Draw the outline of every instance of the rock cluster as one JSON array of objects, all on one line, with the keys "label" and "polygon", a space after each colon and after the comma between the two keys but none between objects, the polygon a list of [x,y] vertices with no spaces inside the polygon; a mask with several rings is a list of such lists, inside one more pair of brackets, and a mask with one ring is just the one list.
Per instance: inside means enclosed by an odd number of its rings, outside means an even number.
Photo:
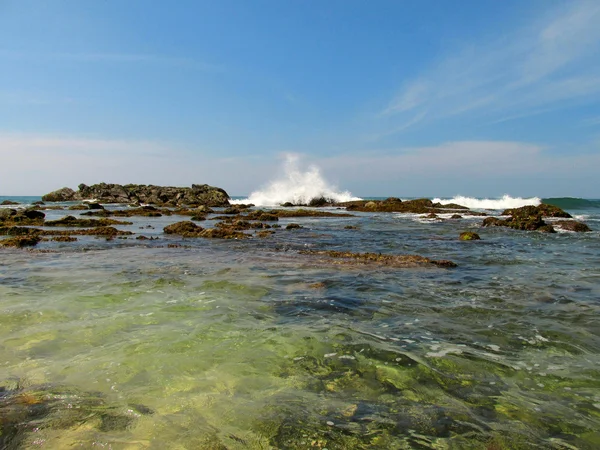
[{"label": "rock cluster", "polygon": [[149,185],[141,185],[129,184],[125,185],[100,183],[90,186],[80,184],[77,192],[67,187],[48,193],[42,197],[43,201],[60,202],[94,199],[101,203],[144,203],[169,206],[190,205],[205,205],[211,207],[229,206],[229,196],[223,189],[206,185],[192,185],[192,187],[168,187]]},{"label": "rock cluster", "polygon": [[[552,205],[543,204],[536,206],[527,206],[505,210],[502,214],[511,216],[506,219],[501,219],[497,217],[488,217],[483,221],[482,226],[486,227],[493,226],[500,226],[512,228],[518,230],[536,231],[550,233],[556,232],[554,225],[544,222],[543,217],[550,217],[571,218],[572,216],[561,209]],[[572,220],[564,220],[553,223],[560,228],[577,232],[592,231],[585,224]]]}]

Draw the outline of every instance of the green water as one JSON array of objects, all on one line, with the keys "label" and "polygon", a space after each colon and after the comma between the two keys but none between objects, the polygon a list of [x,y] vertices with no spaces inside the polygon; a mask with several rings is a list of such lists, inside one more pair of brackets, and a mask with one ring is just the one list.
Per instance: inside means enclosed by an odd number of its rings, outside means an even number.
[{"label": "green water", "polygon": [[[57,253],[4,250],[0,267],[0,379],[8,389],[38,392],[75,389],[79,403],[66,400],[50,413],[26,427],[21,448],[220,449],[321,448],[335,449],[374,448],[504,449],[521,448],[591,449],[600,447],[600,352],[597,253],[597,236],[548,236],[489,229],[480,246],[457,242],[454,225],[400,222],[389,216],[381,218],[360,217],[352,220],[362,228],[358,231],[342,230],[345,222],[304,220],[308,229],[289,234],[282,230],[270,241],[233,241],[179,240],[192,248],[170,248],[126,242],[115,244],[89,238],[72,247],[48,243]],[[399,254],[411,249],[431,257],[445,256],[460,263],[456,270],[435,268],[395,269],[335,266],[297,253],[302,247],[363,248],[369,243],[369,250],[386,249]],[[112,425],[98,408],[86,411],[85,396],[97,396],[127,426]],[[59,427],[61,416],[69,406],[82,410],[79,418]]]}]

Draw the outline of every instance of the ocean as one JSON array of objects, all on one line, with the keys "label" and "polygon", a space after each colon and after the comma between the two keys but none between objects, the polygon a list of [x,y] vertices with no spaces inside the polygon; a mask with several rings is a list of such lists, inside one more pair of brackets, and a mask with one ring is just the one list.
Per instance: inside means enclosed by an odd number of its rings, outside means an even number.
[{"label": "ocean", "polygon": [[[417,214],[351,212],[351,217],[280,218],[281,229],[265,239],[230,240],[186,238],[163,234],[163,227],[188,217],[128,217],[133,224],[117,228],[158,240],[114,239],[79,236],[77,242],[41,242],[32,250],[0,249],[0,442],[18,448],[201,449],[527,449],[600,449],[600,200],[564,198],[505,198],[436,199],[459,203],[490,215],[499,215],[504,208],[544,202],[559,206],[593,229],[586,233],[561,232],[550,234],[499,227],[481,228],[481,216],[433,219]],[[456,262],[457,268],[426,267],[398,268],[375,265],[339,265],[305,254],[304,250],[329,250],[396,255],[413,254]],[[459,233],[473,230],[482,237],[480,241],[459,241]],[[80,211],[48,210],[46,219],[57,219]],[[0,197],[30,204],[40,197]],[[285,230],[292,221],[304,228]],[[202,226],[211,227],[216,220],[207,220]]]}]

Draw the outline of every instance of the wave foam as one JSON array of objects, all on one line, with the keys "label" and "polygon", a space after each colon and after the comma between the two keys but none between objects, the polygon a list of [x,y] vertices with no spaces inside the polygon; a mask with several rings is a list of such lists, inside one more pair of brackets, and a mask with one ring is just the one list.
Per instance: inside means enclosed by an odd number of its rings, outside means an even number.
[{"label": "wave foam", "polygon": [[483,199],[461,196],[456,196],[451,199],[444,199],[436,198],[432,200],[435,203],[447,204],[452,203],[458,204],[473,209],[495,209],[500,210],[512,208],[516,208],[528,205],[538,206],[541,202],[541,199],[537,197],[526,198],[516,197],[512,197],[508,195],[504,195],[501,199]]},{"label": "wave foam", "polygon": [[321,176],[320,171],[316,166],[311,166],[308,170],[304,171],[298,166],[298,157],[294,155],[288,155],[284,165],[284,173],[282,177],[273,181],[264,189],[252,192],[248,198],[239,200],[231,200],[231,204],[236,204],[251,203],[257,206],[277,206],[287,202],[295,204],[307,204],[313,199],[317,199],[322,197],[338,202],[343,202],[361,199],[353,196],[349,191],[338,192],[335,187],[330,186],[326,180]]}]

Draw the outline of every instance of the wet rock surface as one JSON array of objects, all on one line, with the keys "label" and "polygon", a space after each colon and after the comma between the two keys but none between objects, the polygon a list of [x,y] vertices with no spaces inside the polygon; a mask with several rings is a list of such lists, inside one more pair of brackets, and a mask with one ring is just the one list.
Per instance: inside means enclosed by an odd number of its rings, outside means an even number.
[{"label": "wet rock surface", "polygon": [[90,186],[80,184],[77,192],[67,187],[54,191],[43,196],[42,201],[62,202],[93,199],[101,203],[123,203],[127,204],[146,203],[160,205],[205,205],[209,207],[229,206],[229,196],[223,189],[207,185],[192,185],[192,187],[179,187],[129,184],[125,185],[100,183]]},{"label": "wet rock surface", "polygon": [[458,266],[454,262],[446,260],[434,260],[418,255],[393,255],[373,253],[358,253],[338,251],[303,250],[298,253],[306,255],[312,255],[330,258],[332,264],[377,265],[403,268],[433,265],[440,267],[454,267]]},{"label": "wet rock surface", "polygon": [[35,434],[44,429],[61,430],[75,429],[87,423],[100,432],[106,432],[123,431],[132,426],[137,418],[143,415],[150,415],[154,413],[151,409],[143,405],[127,404],[123,405],[109,404],[100,393],[83,392],[73,388],[48,385],[41,385],[24,388],[16,387],[12,389],[0,385],[0,448],[14,450],[30,448],[35,444]]}]

